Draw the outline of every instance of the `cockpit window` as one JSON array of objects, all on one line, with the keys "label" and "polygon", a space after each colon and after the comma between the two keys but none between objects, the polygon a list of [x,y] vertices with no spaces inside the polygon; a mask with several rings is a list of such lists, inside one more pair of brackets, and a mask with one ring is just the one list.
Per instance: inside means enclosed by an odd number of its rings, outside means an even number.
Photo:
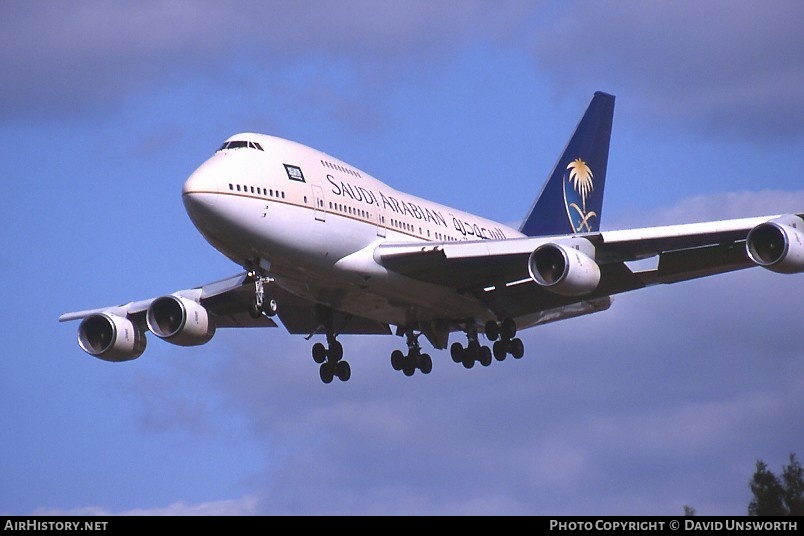
[{"label": "cockpit window", "polygon": [[218,150],[219,151],[227,149],[231,149],[248,148],[264,151],[260,144],[257,142],[247,141],[236,140],[224,142]]}]

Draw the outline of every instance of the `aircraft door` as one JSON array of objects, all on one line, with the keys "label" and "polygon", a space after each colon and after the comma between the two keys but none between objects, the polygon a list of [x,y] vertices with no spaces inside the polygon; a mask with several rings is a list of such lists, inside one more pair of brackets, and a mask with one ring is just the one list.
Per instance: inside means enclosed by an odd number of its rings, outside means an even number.
[{"label": "aircraft door", "polygon": [[312,189],[314,206],[314,217],[316,221],[320,221],[324,222],[326,219],[326,214],[323,190],[320,186],[312,185]]},{"label": "aircraft door", "polygon": [[386,228],[387,222],[385,217],[385,213],[382,207],[378,205],[376,214],[377,220],[377,236],[382,237],[386,237]]}]

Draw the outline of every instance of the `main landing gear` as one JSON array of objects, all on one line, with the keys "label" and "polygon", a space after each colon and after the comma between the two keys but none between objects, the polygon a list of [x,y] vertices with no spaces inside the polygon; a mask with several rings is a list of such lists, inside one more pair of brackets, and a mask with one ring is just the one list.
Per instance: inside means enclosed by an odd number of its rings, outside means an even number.
[{"label": "main landing gear", "polygon": [[319,342],[315,343],[312,348],[312,356],[315,362],[320,364],[320,378],[326,384],[331,383],[336,375],[340,381],[348,381],[351,376],[351,369],[349,363],[343,359],[343,348],[340,342],[336,341],[335,334],[327,333],[327,346]]},{"label": "main landing gear", "polygon": [[487,346],[481,345],[478,339],[478,334],[474,324],[470,323],[466,333],[468,341],[465,348],[458,342],[453,343],[450,348],[451,357],[455,363],[462,363],[465,368],[471,369],[477,361],[483,366],[489,366],[492,361],[492,355],[498,361],[503,361],[510,353],[516,360],[524,356],[524,346],[521,340],[515,337],[516,333],[516,323],[510,318],[506,318],[500,323],[488,321],[485,326],[486,337],[491,341],[495,341],[492,350]]},{"label": "main landing gear", "polygon": [[406,336],[408,349],[408,354],[404,355],[401,350],[394,350],[391,354],[391,363],[394,370],[401,371],[407,376],[412,376],[417,368],[424,374],[429,374],[432,370],[432,360],[429,354],[425,353],[421,353],[421,348],[418,342],[418,338],[421,334],[416,334],[411,330],[406,332]]}]

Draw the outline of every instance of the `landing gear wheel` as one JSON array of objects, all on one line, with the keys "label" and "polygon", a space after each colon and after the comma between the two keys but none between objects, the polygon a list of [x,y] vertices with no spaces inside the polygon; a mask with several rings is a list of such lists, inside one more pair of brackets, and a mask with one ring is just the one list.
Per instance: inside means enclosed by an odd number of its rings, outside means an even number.
[{"label": "landing gear wheel", "polygon": [[496,322],[492,321],[488,321],[485,325],[485,334],[489,341],[495,341],[499,338],[500,332],[500,326]]},{"label": "landing gear wheel", "polygon": [[510,341],[510,350],[509,350],[511,354],[515,359],[519,359],[523,357],[524,353],[524,346],[522,342],[519,338],[515,338]]},{"label": "landing gear wheel", "polygon": [[259,306],[257,306],[256,301],[252,301],[249,306],[248,308],[248,312],[250,316],[254,319],[259,319],[262,315],[261,311]]},{"label": "landing gear wheel", "polygon": [[330,344],[327,354],[328,358],[333,361],[339,361],[343,356],[343,348],[340,342],[333,340]]},{"label": "landing gear wheel", "polygon": [[271,299],[264,303],[262,307],[261,312],[270,317],[275,316],[278,310],[278,305],[275,299]]},{"label": "landing gear wheel", "polygon": [[399,350],[394,350],[391,354],[391,360],[392,368],[397,371],[402,370],[404,363],[404,357],[403,353]]},{"label": "landing gear wheel", "polygon": [[507,355],[509,343],[506,341],[499,340],[494,343],[493,348],[493,352],[494,358],[498,361],[504,361]]},{"label": "landing gear wheel", "polygon": [[463,360],[464,349],[460,342],[456,342],[451,345],[450,350],[452,360],[456,363],[461,363]]},{"label": "landing gear wheel", "polygon": [[415,366],[413,363],[409,362],[410,363],[406,363],[402,369],[404,375],[409,377],[413,375],[415,371]]},{"label": "landing gear wheel", "polygon": [[509,317],[504,319],[500,327],[500,335],[503,339],[508,340],[513,339],[516,334],[516,325],[514,321]]},{"label": "landing gear wheel", "polygon": [[338,361],[335,367],[335,373],[340,380],[344,382],[349,380],[351,376],[351,369],[349,363],[346,361]]},{"label": "landing gear wheel", "polygon": [[432,370],[432,360],[429,354],[421,354],[419,362],[419,368],[423,374],[429,374]]},{"label": "landing gear wheel", "polygon": [[323,383],[328,384],[332,382],[334,378],[335,371],[335,367],[331,363],[327,362],[320,365],[320,377]]},{"label": "landing gear wheel", "polygon": [[316,363],[321,364],[326,360],[327,352],[326,347],[322,343],[318,342],[313,345],[312,350],[312,357]]},{"label": "landing gear wheel", "polygon": [[482,346],[480,349],[479,361],[482,366],[486,367],[490,365],[492,361],[492,352],[488,346]]}]

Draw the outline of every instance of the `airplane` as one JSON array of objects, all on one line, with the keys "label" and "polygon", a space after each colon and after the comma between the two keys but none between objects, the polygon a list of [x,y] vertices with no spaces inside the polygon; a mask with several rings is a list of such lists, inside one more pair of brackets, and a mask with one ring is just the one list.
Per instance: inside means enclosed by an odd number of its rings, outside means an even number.
[{"label": "airplane", "polygon": [[[351,369],[338,336],[350,334],[394,334],[404,338],[408,351],[394,350],[390,357],[392,368],[408,376],[430,373],[434,364],[419,342],[422,334],[434,349],[450,349],[451,359],[467,368],[525,355],[519,330],[610,309],[614,295],[658,284],[669,284],[756,266],[787,275],[804,271],[804,214],[788,214],[605,232],[600,229],[615,96],[597,91],[553,169],[518,229],[393,189],[362,170],[325,153],[286,139],[255,133],[240,133],[229,138],[183,183],[182,200],[192,223],[212,246],[243,269],[232,277],[172,294],[121,305],[63,314],[59,321],[80,320],[77,343],[87,353],[104,361],[121,362],[136,359],[146,350],[146,332],[175,345],[192,346],[208,343],[218,328],[278,327],[277,318],[289,333],[325,337],[312,345],[311,353],[324,383],[351,378]],[[657,260],[648,268],[638,268],[643,259]],[[454,332],[467,340],[448,343]]]}]

